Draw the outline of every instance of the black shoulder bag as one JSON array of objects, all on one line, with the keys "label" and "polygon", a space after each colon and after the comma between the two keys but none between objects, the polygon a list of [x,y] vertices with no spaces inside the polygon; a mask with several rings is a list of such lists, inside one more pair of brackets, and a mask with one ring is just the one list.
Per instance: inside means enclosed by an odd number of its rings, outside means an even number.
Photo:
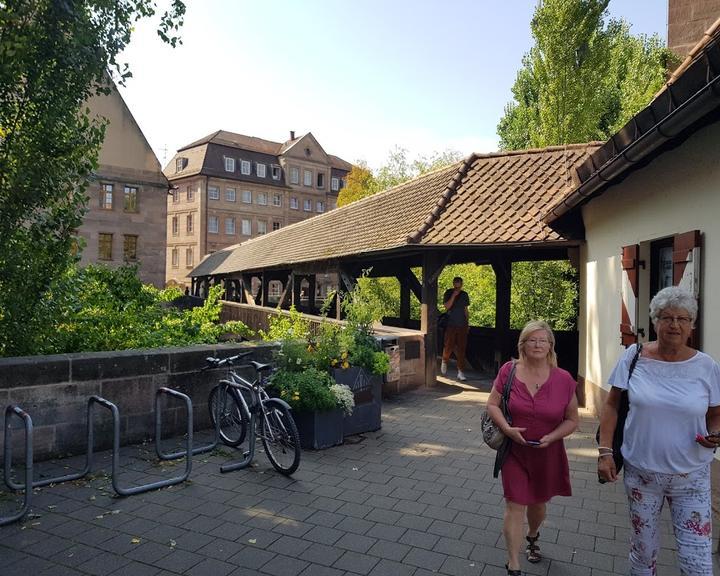
[{"label": "black shoulder bag", "polygon": [[[512,426],[512,418],[509,409],[510,396],[516,370],[517,364],[514,360],[512,366],[503,390],[500,407],[509,425]],[[512,441],[509,437],[505,436],[504,440],[496,452],[496,456],[494,466],[493,477],[497,478],[510,450],[512,445]]]},{"label": "black shoulder bag", "polygon": [[[628,390],[626,389],[621,392],[620,401],[618,411],[617,421],[612,441],[613,459],[618,473],[621,471],[624,461],[621,451],[624,437],[624,429],[627,416],[629,409],[629,401]],[[640,342],[637,346],[636,352],[630,364],[627,383],[629,388],[629,383],[641,353],[642,349],[642,345]],[[600,438],[600,429],[599,425],[596,434],[596,441],[599,446]],[[599,478],[599,483],[605,483],[605,480]]]}]

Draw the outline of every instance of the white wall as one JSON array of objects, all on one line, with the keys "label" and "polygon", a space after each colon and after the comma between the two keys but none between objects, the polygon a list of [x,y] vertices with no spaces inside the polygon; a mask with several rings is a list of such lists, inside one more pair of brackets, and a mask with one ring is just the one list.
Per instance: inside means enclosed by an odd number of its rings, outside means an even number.
[{"label": "white wall", "polygon": [[[587,381],[607,388],[607,378],[623,349],[620,343],[621,277],[620,251],[623,245],[641,244],[641,257],[645,256],[643,243],[699,228],[703,235],[701,294],[701,348],[720,360],[720,122],[700,130],[678,147],[663,154],[582,208],[586,232],[586,244],[581,251],[580,346],[579,372]],[[641,326],[647,327],[647,298],[640,298]],[[648,291],[647,268],[640,276],[640,294]]]}]

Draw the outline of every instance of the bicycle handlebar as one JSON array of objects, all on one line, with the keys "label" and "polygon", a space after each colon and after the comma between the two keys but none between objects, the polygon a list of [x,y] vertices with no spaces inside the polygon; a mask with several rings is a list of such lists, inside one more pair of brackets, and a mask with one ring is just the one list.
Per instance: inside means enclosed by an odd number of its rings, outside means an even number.
[{"label": "bicycle handlebar", "polygon": [[207,365],[201,369],[206,370],[223,366],[227,364],[232,365],[238,360],[252,354],[252,350],[247,352],[243,352],[236,355],[221,359],[213,357],[207,357],[206,360]]}]

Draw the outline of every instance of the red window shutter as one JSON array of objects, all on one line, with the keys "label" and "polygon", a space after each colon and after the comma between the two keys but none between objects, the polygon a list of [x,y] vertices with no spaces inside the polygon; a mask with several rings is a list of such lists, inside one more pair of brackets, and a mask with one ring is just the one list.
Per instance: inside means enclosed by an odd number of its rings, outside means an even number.
[{"label": "red window shutter", "polygon": [[626,347],[638,342],[637,327],[638,322],[639,262],[639,244],[622,247],[622,302],[620,332],[622,344]]},{"label": "red window shutter", "polygon": [[[691,292],[700,304],[700,273],[702,236],[699,229],[675,235],[673,241],[673,284],[684,288]],[[695,348],[700,348],[698,325],[696,321],[696,325],[690,337],[689,345]]]}]

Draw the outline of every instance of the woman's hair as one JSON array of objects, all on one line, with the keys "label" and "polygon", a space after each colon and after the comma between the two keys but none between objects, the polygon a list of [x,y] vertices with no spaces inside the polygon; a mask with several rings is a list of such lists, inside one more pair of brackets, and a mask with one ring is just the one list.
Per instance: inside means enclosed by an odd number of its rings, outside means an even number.
[{"label": "woman's hair", "polygon": [[553,368],[557,367],[557,358],[555,350],[555,339],[554,334],[547,322],[540,320],[535,320],[527,323],[522,330],[519,337],[518,348],[519,357],[521,360],[525,360],[526,356],[524,349],[526,343],[530,335],[534,332],[540,330],[544,330],[547,334],[549,345],[547,357],[548,364]]},{"label": "woman's hair", "polygon": [[665,310],[669,308],[684,309],[689,315],[693,326],[697,317],[698,306],[695,297],[687,290],[678,286],[671,286],[660,290],[652,299],[649,307],[651,320],[656,327],[661,314]]}]

